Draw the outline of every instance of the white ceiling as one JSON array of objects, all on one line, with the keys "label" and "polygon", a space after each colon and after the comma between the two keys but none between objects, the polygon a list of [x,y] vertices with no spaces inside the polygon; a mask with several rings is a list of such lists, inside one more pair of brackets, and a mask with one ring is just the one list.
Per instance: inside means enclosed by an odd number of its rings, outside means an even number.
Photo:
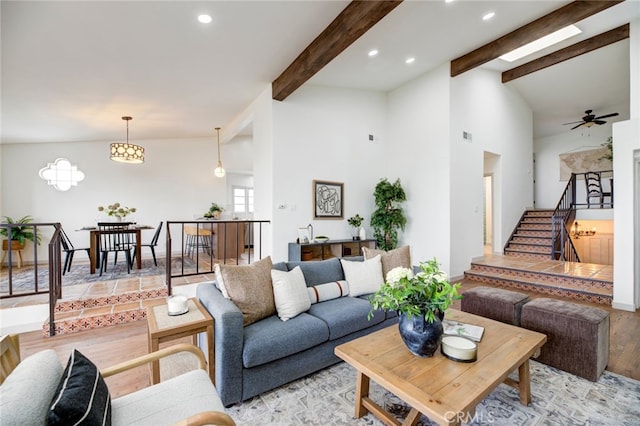
[{"label": "white ceiling", "polygon": [[[130,136],[131,140],[214,136],[214,126],[223,126],[245,109],[346,6],[348,1],[88,1],[0,1],[1,25],[1,143],[61,141],[107,141],[123,139],[126,125],[120,116],[131,115]],[[306,83],[387,91],[568,3],[568,1],[488,1],[460,0],[406,1]],[[628,118],[629,88],[628,41],[623,41],[508,83],[521,93],[534,110],[534,131],[536,138],[569,130],[562,123],[578,120],[586,109],[593,109],[597,115],[609,113],[614,106],[621,115],[607,121],[611,122]],[[562,48],[640,17],[640,0],[630,0],[577,24],[585,32],[558,46]],[[484,66],[502,71],[518,65],[495,60]],[[205,26],[195,20],[199,13],[211,14],[214,22]],[[479,19],[487,11],[496,11],[496,17],[487,23]],[[372,47],[381,52],[373,59],[366,55]],[[409,67],[403,60],[412,55],[417,60]]]}]

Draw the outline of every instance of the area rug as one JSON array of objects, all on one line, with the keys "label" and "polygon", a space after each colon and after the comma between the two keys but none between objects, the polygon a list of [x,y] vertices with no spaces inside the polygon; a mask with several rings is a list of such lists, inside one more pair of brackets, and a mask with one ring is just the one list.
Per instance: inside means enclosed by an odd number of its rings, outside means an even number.
[{"label": "area rug", "polygon": [[[166,275],[166,264],[164,258],[157,258],[158,266],[154,265],[153,259],[142,259],[142,268],[137,270],[134,266],[128,274],[124,256],[120,256],[117,263],[113,264],[112,256],[106,269],[101,277],[97,269],[95,274],[89,274],[89,264],[85,262],[74,262],[69,272],[62,276],[62,287],[68,286],[127,278],[139,278],[144,276],[161,275]],[[14,293],[33,291],[35,279],[33,266],[14,269],[12,284]],[[38,285],[40,289],[47,289],[49,285],[49,273],[47,265],[38,266]],[[0,293],[8,293],[8,280],[7,269],[4,267],[0,280]],[[195,272],[195,263],[189,258],[184,257],[184,273],[190,273]],[[182,271],[181,257],[172,258],[172,269],[174,274]]]},{"label": "area rug", "polygon": [[[503,425],[507,426],[544,425],[640,425],[640,382],[635,380],[605,371],[599,380],[595,383],[531,360],[531,379],[532,403],[526,407],[520,404],[518,393],[514,388],[501,384],[477,406],[476,415],[469,425]],[[371,414],[359,419],[354,418],[354,403],[356,371],[346,363],[341,363],[227,409],[227,413],[240,425],[384,425],[381,421]],[[372,381],[370,391],[372,399],[389,411],[401,422],[411,410],[405,403]],[[418,425],[437,425],[422,415]]]}]

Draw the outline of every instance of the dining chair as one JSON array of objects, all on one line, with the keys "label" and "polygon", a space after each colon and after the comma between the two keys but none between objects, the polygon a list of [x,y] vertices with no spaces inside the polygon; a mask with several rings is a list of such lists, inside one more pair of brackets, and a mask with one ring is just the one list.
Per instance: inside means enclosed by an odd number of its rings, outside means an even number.
[{"label": "dining chair", "polygon": [[66,254],[62,273],[64,276],[66,272],[70,272],[70,270],[74,255],[76,251],[85,251],[90,260],[90,248],[76,248],[72,243],[62,227],[60,227],[61,235],[61,243],[63,250]]},{"label": "dining chair", "polygon": [[100,257],[100,277],[107,270],[108,252],[113,252],[115,256],[114,265],[117,261],[117,253],[124,252],[126,258],[127,272],[130,273],[132,262],[132,250],[135,251],[135,231],[128,228],[131,222],[99,222],[98,225],[100,240],[100,245],[99,249]]},{"label": "dining chair", "polygon": [[[145,247],[149,247],[153,256],[154,264],[157,268],[157,261],[155,251],[155,247],[157,246],[160,234],[162,229],[163,221],[161,221],[158,226],[153,236],[152,240],[148,243],[141,243],[139,248]],[[136,256],[142,253],[138,254],[136,249],[134,252],[132,262],[135,261]]]},{"label": "dining chair", "polygon": [[597,198],[601,208],[605,207],[604,206],[604,198],[609,197],[611,201],[611,205],[613,203],[611,191],[604,191],[602,187],[601,178],[600,173],[596,172],[586,172],[585,175],[585,182],[587,194],[587,205],[590,209],[592,203],[591,198]]}]

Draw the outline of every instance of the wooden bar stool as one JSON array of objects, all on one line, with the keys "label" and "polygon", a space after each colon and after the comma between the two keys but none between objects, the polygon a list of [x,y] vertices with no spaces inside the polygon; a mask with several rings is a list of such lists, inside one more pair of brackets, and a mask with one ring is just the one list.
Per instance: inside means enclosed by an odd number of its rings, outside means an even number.
[{"label": "wooden bar stool", "polygon": [[195,248],[196,253],[200,249],[212,256],[212,248],[211,241],[213,237],[213,233],[211,229],[203,228],[195,226],[184,226],[184,232],[186,236],[186,249],[187,255],[191,255]]}]

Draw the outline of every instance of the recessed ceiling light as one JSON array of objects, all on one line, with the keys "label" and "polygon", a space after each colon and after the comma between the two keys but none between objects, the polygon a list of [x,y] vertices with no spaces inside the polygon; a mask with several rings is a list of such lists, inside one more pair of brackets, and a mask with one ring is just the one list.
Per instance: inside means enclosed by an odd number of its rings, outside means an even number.
[{"label": "recessed ceiling light", "polygon": [[500,56],[500,59],[510,62],[515,61],[538,51],[581,33],[583,32],[575,25],[571,25],[540,38]]},{"label": "recessed ceiling light", "polygon": [[415,58],[413,57],[409,57],[411,58],[407,58],[405,62],[406,64],[410,64],[414,62],[415,62]]},{"label": "recessed ceiling light", "polygon": [[485,21],[487,21],[491,19],[495,16],[495,12],[489,12],[484,15],[483,15],[482,19]]},{"label": "recessed ceiling light", "polygon": [[450,3],[454,1],[455,0],[445,0],[445,3]]},{"label": "recessed ceiling light", "polygon": [[369,51],[368,54],[369,57],[373,57],[377,55],[379,53],[377,49],[373,49]]},{"label": "recessed ceiling light", "polygon": [[199,15],[198,18],[197,18],[200,23],[202,23],[206,24],[212,22],[212,20],[211,16],[206,14],[201,14],[203,15]]}]

